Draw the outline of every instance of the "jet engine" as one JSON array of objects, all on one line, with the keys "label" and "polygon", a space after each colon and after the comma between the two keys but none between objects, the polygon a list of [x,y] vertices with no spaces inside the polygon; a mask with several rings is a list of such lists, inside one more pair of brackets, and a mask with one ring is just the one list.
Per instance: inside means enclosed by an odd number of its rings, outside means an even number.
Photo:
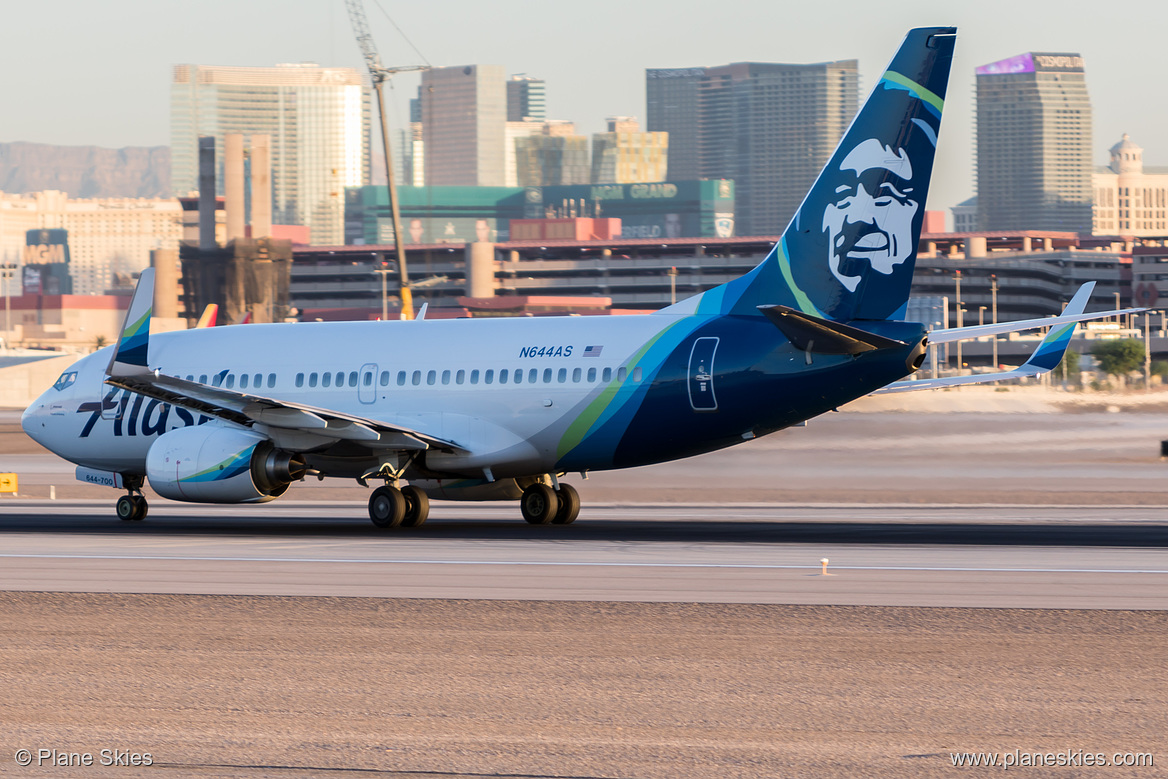
[{"label": "jet engine", "polygon": [[207,425],[175,429],[162,435],[149,449],[146,460],[146,471],[151,487],[163,497],[179,501],[213,503],[267,502],[283,494],[291,482],[301,479],[307,467],[301,455],[276,449],[264,436],[239,429]]}]

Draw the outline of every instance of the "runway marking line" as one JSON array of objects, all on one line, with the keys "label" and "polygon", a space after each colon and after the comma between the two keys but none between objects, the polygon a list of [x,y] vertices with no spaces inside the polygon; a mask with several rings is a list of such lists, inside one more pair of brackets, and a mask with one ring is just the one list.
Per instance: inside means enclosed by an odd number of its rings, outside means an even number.
[{"label": "runway marking line", "polygon": [[[462,560],[317,558],[222,557],[180,556],[22,554],[0,553],[0,559],[63,559],[129,561],[162,561],[304,563],[407,565],[463,565],[510,566],[672,568],[818,570],[816,565],[731,563],[680,563],[568,561],[496,561]],[[918,566],[856,566],[836,565],[832,570],[951,572],[1139,574],[1168,574],[1168,569],[1125,569],[940,567]]]}]

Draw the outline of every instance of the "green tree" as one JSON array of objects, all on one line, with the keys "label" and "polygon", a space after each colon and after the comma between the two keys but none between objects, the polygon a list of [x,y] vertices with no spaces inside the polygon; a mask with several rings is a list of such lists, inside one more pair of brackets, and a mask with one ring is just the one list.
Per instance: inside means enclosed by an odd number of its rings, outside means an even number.
[{"label": "green tree", "polygon": [[1143,342],[1133,339],[1097,341],[1091,348],[1091,353],[1097,360],[1100,370],[1109,375],[1123,376],[1142,367],[1145,356],[1145,351]]},{"label": "green tree", "polygon": [[1159,376],[1163,379],[1168,379],[1168,361],[1153,360],[1150,365],[1150,373],[1155,376]]},{"label": "green tree", "polygon": [[95,345],[96,349],[101,349],[107,345],[107,341],[106,337],[102,335],[98,335],[95,339]]}]

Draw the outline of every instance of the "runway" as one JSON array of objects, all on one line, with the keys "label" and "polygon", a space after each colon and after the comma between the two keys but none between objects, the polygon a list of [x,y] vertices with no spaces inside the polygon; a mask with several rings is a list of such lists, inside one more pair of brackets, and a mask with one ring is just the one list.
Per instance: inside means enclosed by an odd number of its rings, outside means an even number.
[{"label": "runway", "polygon": [[[14,591],[385,597],[472,599],[1120,609],[1168,610],[1168,524],[1161,509],[1143,506],[904,506],[749,504],[711,506],[589,505],[576,525],[532,527],[519,520],[514,506],[436,503],[428,525],[414,530],[379,531],[367,522],[364,504],[279,503],[252,507],[187,506],[156,501],[145,523],[118,523],[106,503],[83,501],[6,501],[0,519],[0,589]],[[825,577],[820,560],[829,559]]]}]

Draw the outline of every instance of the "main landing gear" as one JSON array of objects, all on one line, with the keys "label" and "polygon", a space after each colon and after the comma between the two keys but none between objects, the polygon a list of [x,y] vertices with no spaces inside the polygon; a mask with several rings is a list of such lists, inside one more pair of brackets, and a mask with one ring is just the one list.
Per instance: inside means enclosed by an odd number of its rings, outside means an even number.
[{"label": "main landing gear", "polygon": [[119,498],[116,504],[116,512],[119,519],[123,521],[142,521],[148,514],[148,503],[141,490],[143,482],[141,478],[134,478],[124,475],[123,480],[129,493]]},{"label": "main landing gear", "polygon": [[369,515],[374,525],[380,528],[409,527],[417,527],[425,523],[429,512],[429,499],[427,493],[416,487],[410,486],[400,489],[389,484],[374,489],[369,501]]},{"label": "main landing gear", "polygon": [[538,525],[554,524],[563,525],[571,524],[578,516],[581,505],[579,494],[570,484],[559,484],[557,489],[542,483],[536,483],[526,488],[520,500],[520,506],[523,517],[528,523]]}]

